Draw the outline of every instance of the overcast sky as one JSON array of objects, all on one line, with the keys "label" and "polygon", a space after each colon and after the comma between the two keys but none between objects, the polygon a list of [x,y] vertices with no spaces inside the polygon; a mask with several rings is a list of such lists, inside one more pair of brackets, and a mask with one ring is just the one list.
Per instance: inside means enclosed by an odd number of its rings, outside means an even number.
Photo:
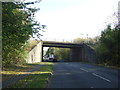
[{"label": "overcast sky", "polygon": [[87,33],[88,35],[88,37],[94,37],[100,35],[101,30],[103,30],[108,23],[112,22],[111,15],[112,17],[113,13],[117,11],[118,5],[117,7],[118,3],[119,0],[43,0],[35,6],[41,8],[39,9],[41,10],[36,13],[36,20],[42,24],[43,24],[47,25],[47,29],[45,29],[45,32],[42,32],[43,36],[42,39],[45,40],[53,40],[62,41],[63,39],[66,41],[70,41],[76,38],[83,37],[81,38],[85,38]]}]

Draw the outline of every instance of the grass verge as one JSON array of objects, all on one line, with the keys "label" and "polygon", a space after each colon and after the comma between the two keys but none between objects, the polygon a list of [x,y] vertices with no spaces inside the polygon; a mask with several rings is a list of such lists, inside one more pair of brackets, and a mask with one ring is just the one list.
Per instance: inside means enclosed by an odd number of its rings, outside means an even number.
[{"label": "grass verge", "polygon": [[7,88],[45,88],[50,77],[52,73],[52,63],[49,63],[39,69],[35,71],[30,73],[30,74],[25,76],[14,84],[13,84]]},{"label": "grass verge", "polygon": [[16,77],[21,74],[25,74],[23,73],[25,72],[32,69],[33,68],[37,65],[41,64],[45,64],[42,62],[40,62],[38,63],[26,64],[12,67],[6,68],[3,69],[1,73],[2,73],[2,81],[6,80],[12,77]]}]

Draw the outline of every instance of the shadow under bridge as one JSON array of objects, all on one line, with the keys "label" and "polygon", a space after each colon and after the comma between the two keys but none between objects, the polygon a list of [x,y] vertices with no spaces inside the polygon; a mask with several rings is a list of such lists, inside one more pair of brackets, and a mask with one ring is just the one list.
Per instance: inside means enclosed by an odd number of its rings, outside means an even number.
[{"label": "shadow under bridge", "polygon": [[41,45],[42,49],[41,47],[42,51],[41,53],[42,57],[41,55],[41,60],[43,60],[43,47],[51,47],[64,48],[70,48],[70,60],[69,61],[73,62],[71,61],[75,62],[84,61],[85,57],[84,59],[84,44],[78,44],[72,43],[62,42],[48,41],[41,41]]}]

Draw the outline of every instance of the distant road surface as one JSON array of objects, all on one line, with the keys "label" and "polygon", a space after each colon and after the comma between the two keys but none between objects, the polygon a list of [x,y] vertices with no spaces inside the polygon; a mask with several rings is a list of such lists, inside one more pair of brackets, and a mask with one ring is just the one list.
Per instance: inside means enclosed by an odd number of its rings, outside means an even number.
[{"label": "distant road surface", "polygon": [[99,66],[87,64],[83,64],[78,62],[57,62],[59,63],[54,63],[53,70],[54,68],[54,72],[48,84],[48,87],[46,88],[118,88],[118,70],[114,69],[107,68]]}]

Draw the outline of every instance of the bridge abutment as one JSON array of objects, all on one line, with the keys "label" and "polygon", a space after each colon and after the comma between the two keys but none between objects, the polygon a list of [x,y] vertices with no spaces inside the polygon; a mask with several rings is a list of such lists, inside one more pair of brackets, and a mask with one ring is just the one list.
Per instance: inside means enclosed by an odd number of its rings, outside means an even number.
[{"label": "bridge abutment", "polygon": [[89,45],[84,44],[82,49],[84,49],[82,51],[83,61],[86,62],[96,63],[96,55],[94,50],[88,46]]},{"label": "bridge abutment", "polygon": [[28,63],[41,62],[42,62],[42,60],[43,54],[42,56],[43,52],[43,46],[42,48],[43,42],[39,42],[35,47],[34,45],[34,48],[29,51],[28,56],[26,62]]},{"label": "bridge abutment", "polygon": [[85,44],[83,44],[82,47],[75,48],[71,48],[70,52],[71,50],[70,54],[71,52],[70,57],[70,61],[73,62],[87,62],[96,63],[95,57],[95,53],[93,49],[92,49],[88,46]]},{"label": "bridge abutment", "polygon": [[70,53],[70,61],[73,62],[78,62],[82,61],[82,48],[71,48]]}]

